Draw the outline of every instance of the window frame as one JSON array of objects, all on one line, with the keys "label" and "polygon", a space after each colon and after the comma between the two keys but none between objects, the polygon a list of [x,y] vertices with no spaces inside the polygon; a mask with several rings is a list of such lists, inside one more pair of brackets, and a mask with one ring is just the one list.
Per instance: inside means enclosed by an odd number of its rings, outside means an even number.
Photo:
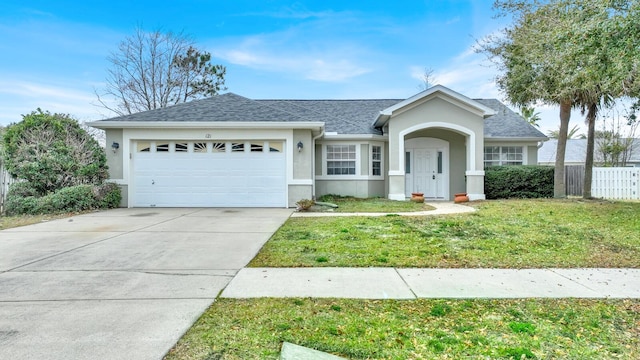
[{"label": "window frame", "polygon": [[[514,166],[525,165],[527,162],[526,151],[526,146],[522,145],[485,145],[483,149],[483,164],[485,168],[492,166]],[[509,152],[509,149],[520,149],[520,160],[509,159],[509,155],[518,155],[518,152]],[[498,159],[487,159],[487,151],[488,147],[492,149],[491,156],[496,156],[497,154]],[[493,152],[497,148],[499,152]]]},{"label": "window frame", "polygon": [[[359,175],[358,172],[359,160],[358,162],[359,153],[357,144],[324,144],[324,173],[328,176],[335,176],[340,177],[351,176],[355,176]],[[329,165],[330,162],[335,163],[353,162],[353,167],[337,167],[334,169],[347,169],[349,173],[329,173],[330,168]],[[353,158],[343,158],[337,159],[335,158],[329,159],[330,147],[336,147],[347,148],[347,150],[342,149],[341,148],[339,152],[335,150],[331,151],[332,154],[349,155],[353,154]],[[350,169],[353,169],[353,173],[350,173]],[[350,147],[353,147],[353,151],[351,151]]]},{"label": "window frame", "polygon": [[[378,178],[384,177],[384,143],[370,143],[369,146],[369,163],[370,167],[369,170],[369,176],[373,177]],[[374,165],[375,161],[379,163],[380,174],[374,174]],[[380,158],[378,159],[374,159],[374,148],[379,148],[380,150],[379,154]]]}]

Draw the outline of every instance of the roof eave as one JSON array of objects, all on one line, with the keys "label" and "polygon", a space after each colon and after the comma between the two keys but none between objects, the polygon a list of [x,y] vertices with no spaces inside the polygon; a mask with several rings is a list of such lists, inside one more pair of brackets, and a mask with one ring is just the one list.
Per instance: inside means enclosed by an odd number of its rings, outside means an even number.
[{"label": "roof eave", "polygon": [[499,141],[511,142],[526,141],[542,141],[544,142],[550,139],[547,137],[489,137],[485,136],[484,140]]},{"label": "roof eave", "polygon": [[303,121],[299,122],[273,121],[200,121],[193,122],[175,121],[112,121],[104,120],[87,123],[90,126],[100,129],[123,129],[146,128],[241,128],[264,129],[303,129],[318,130],[324,127],[324,122],[307,122]]}]

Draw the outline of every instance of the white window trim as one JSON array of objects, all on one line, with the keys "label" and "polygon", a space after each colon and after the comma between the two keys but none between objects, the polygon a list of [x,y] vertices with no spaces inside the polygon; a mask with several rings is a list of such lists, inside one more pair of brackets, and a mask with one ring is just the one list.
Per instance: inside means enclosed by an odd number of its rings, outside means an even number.
[{"label": "white window trim", "polygon": [[[485,144],[483,148],[483,167],[487,168],[486,167],[486,160],[484,160],[485,150],[486,152],[486,147],[496,147],[500,148],[500,155],[502,155],[502,149],[505,147],[517,147],[521,148],[522,156],[522,164],[519,165],[524,165],[528,164],[528,147],[525,145],[504,144],[497,145],[489,144]],[[500,164],[498,165],[490,165],[493,166],[519,166],[517,165],[504,165],[502,164],[503,160],[501,159],[499,160]]]},{"label": "white window trim", "polygon": [[[370,143],[369,146],[369,176],[375,179],[382,178],[384,177],[385,161],[385,155],[384,157],[385,152],[384,143]],[[380,147],[381,154],[380,163],[380,175],[374,175],[373,172],[373,147],[376,146]]]},{"label": "white window trim", "polygon": [[[321,145],[322,175],[316,175],[316,180],[368,180],[383,181],[385,180],[384,167],[384,143],[374,143],[367,141],[332,141],[328,142],[317,142]],[[329,145],[356,145],[356,175],[327,175],[327,165],[326,146]],[[371,145],[382,146],[382,176],[371,176],[371,166],[368,167],[369,169],[368,173],[362,174],[361,164],[362,158],[362,153],[361,151],[362,145]],[[369,157],[365,161],[371,161],[371,150],[369,150]]]},{"label": "white window trim", "polygon": [[[322,143],[322,170],[323,178],[342,179],[352,179],[360,175],[361,153],[361,145],[357,143],[353,142],[333,142],[329,143]],[[327,155],[327,146],[351,146],[352,144],[355,148],[355,175],[327,175],[327,163],[328,162]]]}]

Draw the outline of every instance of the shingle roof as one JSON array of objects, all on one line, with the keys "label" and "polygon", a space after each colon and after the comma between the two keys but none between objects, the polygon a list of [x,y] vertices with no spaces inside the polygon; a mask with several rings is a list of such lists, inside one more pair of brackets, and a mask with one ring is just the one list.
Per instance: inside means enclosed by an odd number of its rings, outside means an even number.
[{"label": "shingle roof", "polygon": [[[568,139],[567,141],[565,153],[565,163],[570,164],[579,164],[585,162],[587,139]],[[542,147],[538,150],[538,163],[554,164],[556,155],[557,145],[557,139],[551,139],[545,142]],[[628,163],[640,164],[640,139],[633,139],[633,142],[631,146],[631,151]],[[598,150],[598,143],[597,141],[594,153],[594,162],[598,163],[603,161],[602,155]]]},{"label": "shingle roof", "polygon": [[[107,121],[156,121],[160,122],[165,121],[205,122],[212,121],[266,121],[299,122],[308,121],[325,123],[325,131],[343,134],[381,134],[380,129],[373,128],[372,124],[381,111],[400,102],[405,99],[322,100],[253,100],[231,93],[226,93],[221,95],[159,109],[107,119]],[[480,103],[497,111],[496,115],[485,118],[485,138],[546,138],[543,134],[499,101],[494,99],[475,99]]]},{"label": "shingle roof", "polygon": [[306,118],[312,121],[320,121],[325,122],[325,132],[336,132],[342,134],[381,134],[381,130],[373,128],[373,121],[380,111],[401,101],[397,99],[366,99],[364,100],[256,100],[257,102],[267,104],[273,107],[281,108],[285,110]]},{"label": "shingle roof", "polygon": [[179,104],[163,108],[107,119],[109,121],[182,121],[189,122],[230,121],[309,121],[300,116],[272,107],[238,95],[233,93],[226,93],[221,95]]},{"label": "shingle roof", "polygon": [[473,99],[476,101],[495,110],[496,114],[485,119],[485,123],[484,134],[485,138],[547,138],[545,135],[525,120],[518,114],[513,111],[496,99]]}]

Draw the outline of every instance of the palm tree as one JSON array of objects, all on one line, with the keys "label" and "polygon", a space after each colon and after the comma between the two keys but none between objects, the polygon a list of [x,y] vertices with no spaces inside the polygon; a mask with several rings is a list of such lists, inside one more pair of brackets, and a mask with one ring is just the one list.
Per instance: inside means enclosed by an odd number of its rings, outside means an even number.
[{"label": "palm tree", "polygon": [[[577,124],[568,131],[567,135],[567,139],[584,139],[587,137],[583,134],[578,134],[579,129]],[[559,134],[559,129],[555,130],[551,130],[547,132],[548,137],[551,138],[557,139]]]},{"label": "palm tree", "polygon": [[524,106],[520,108],[521,112],[520,115],[529,123],[534,126],[539,127],[541,126],[537,122],[541,120],[539,112],[536,112],[534,107],[533,107]]}]

